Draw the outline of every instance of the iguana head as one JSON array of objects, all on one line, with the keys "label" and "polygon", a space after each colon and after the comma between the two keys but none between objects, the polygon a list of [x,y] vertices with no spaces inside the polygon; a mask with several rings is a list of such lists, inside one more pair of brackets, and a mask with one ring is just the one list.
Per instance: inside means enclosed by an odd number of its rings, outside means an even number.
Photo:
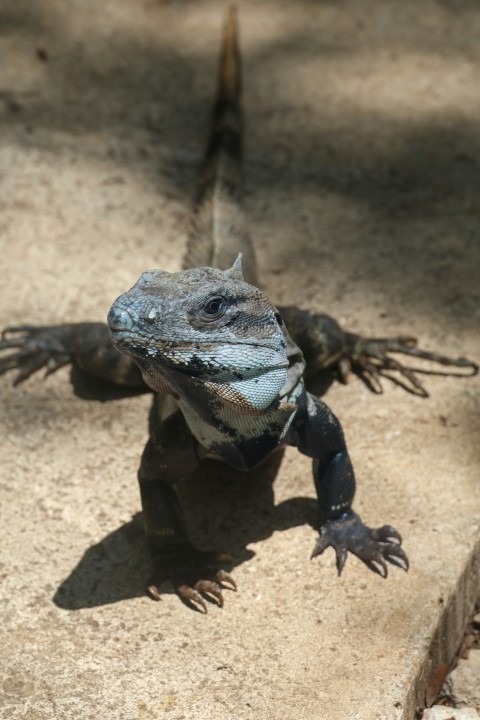
[{"label": "iguana head", "polygon": [[222,400],[237,406],[243,412],[262,412],[275,401],[286,379],[288,365],[286,340],[278,312],[261,291],[243,280],[240,259],[227,271],[204,267],[173,273],[157,270],[144,273],[131,290],[120,296],[109,310],[108,322],[113,342],[119,351],[132,357],[140,367],[145,380],[153,389],[188,398],[190,385],[198,393],[200,388]]}]

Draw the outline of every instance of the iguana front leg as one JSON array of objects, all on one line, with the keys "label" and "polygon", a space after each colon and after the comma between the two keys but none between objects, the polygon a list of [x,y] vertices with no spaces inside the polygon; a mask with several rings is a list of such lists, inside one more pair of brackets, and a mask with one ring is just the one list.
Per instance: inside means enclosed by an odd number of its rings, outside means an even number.
[{"label": "iguana front leg", "polygon": [[385,578],[388,573],[387,562],[407,570],[409,561],[401,546],[401,535],[393,527],[386,525],[376,529],[368,528],[352,509],[355,487],[355,476],[345,443],[341,426],[336,418],[326,405],[309,393],[305,393],[301,400],[291,431],[291,442],[297,446],[300,452],[314,459],[313,471],[318,500],[320,528],[320,535],[312,553],[312,558],[322,553],[331,545],[335,550],[338,573],[342,572],[348,553],[352,552],[370,569]]},{"label": "iguana front leg", "polygon": [[47,375],[54,372],[64,365],[72,365],[92,375],[129,388],[143,388],[147,387],[137,366],[132,359],[119,353],[112,343],[107,325],[100,323],[74,323],[49,326],[38,326],[24,325],[7,327],[2,333],[0,343],[0,375],[11,370],[19,370],[14,380],[14,385],[19,385],[37,371],[44,368]]},{"label": "iguana front leg", "polygon": [[154,418],[151,436],[144,450],[138,475],[146,536],[155,573],[147,581],[147,593],[155,600],[161,600],[159,587],[165,581],[171,582],[176,592],[183,601],[190,605],[200,606],[206,614],[207,608],[204,597],[214,598],[219,606],[223,607],[222,583],[236,588],[234,580],[223,570],[218,567],[226,558],[217,554],[198,550],[189,539],[182,510],[173,484],[182,477],[189,477],[199,465],[197,450],[198,444],[189,429],[181,412],[177,411],[164,420]]},{"label": "iguana front leg", "polygon": [[[416,375],[422,374],[470,376],[478,373],[478,365],[464,357],[454,358],[417,348],[417,339],[411,337],[367,338],[344,331],[335,320],[327,315],[317,314],[291,306],[278,308],[295,343],[301,347],[307,365],[306,376],[307,381],[323,370],[335,369],[340,380],[345,383],[350,372],[356,374],[372,392],[379,394],[383,392],[382,377],[401,386],[410,393],[426,398],[430,395]],[[454,368],[462,368],[461,372],[436,370],[418,367],[407,367],[391,356],[392,352]]]}]

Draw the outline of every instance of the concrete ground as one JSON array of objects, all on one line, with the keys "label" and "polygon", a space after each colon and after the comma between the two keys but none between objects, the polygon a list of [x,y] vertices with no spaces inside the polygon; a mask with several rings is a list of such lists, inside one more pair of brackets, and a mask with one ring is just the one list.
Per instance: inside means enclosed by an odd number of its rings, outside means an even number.
[{"label": "concrete ground", "polygon": [[[147,431],[148,396],[98,403],[75,396],[65,368],[44,382],[39,376],[14,391],[7,376],[1,380],[2,600],[1,621],[2,717],[14,719],[258,719],[387,720],[413,717],[431,665],[449,659],[478,586],[480,506],[479,379],[425,377],[432,399],[420,400],[390,384],[383,396],[372,396],[358,380],[331,388],[326,399],[342,420],[359,479],[356,506],[369,524],[391,523],[402,530],[412,566],[408,576],[395,568],[384,582],[351,557],[338,580],[331,552],[312,562],[314,503],[309,460],[287,451],[272,492],[267,478],[245,481],[205,479],[189,491],[196,535],[231,552],[238,593],[227,592],[223,611],[212,605],[207,616],[188,610],[168,591],[159,605],[143,596],[142,584],[148,573],[135,475]],[[239,3],[245,72],[247,208],[265,286],[273,300],[329,312],[353,330],[375,335],[414,334],[426,348],[480,359],[480,154],[480,5],[472,1],[361,0],[252,2]],[[1,216],[2,258],[0,324],[103,320],[112,300],[148,268],[179,269],[195,173],[202,152],[211,102],[223,7],[221,1],[102,0],[3,0],[0,9]]]}]

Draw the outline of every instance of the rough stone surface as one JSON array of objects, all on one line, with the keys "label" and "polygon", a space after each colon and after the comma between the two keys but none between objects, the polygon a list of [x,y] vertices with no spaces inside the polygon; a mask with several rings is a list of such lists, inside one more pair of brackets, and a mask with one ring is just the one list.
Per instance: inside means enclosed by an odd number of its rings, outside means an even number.
[{"label": "rough stone surface", "polygon": [[453,670],[449,677],[449,687],[456,704],[475,707],[480,711],[480,650],[472,649],[469,653],[468,658],[459,660],[457,667]]},{"label": "rough stone surface", "polygon": [[423,712],[423,720],[479,720],[480,716],[475,708],[465,708],[459,709],[442,706],[435,706]]},{"label": "rough stone surface", "polygon": [[[411,719],[429,664],[429,646],[468,560],[472,565],[480,522],[478,380],[426,377],[433,398],[423,402],[390,385],[383,397],[373,396],[357,381],[330,389],[327,400],[342,421],[360,482],[356,507],[370,524],[389,522],[402,530],[412,566],[408,576],[394,569],[384,582],[352,558],[338,580],[331,552],[312,563],[314,498],[309,461],[293,451],[286,453],[272,492],[268,481],[205,481],[190,492],[204,501],[196,515],[198,535],[233,553],[239,593],[228,593],[223,612],[213,606],[206,617],[188,610],[170,593],[157,605],[142,595],[148,567],[140,529],[136,471],[147,430],[148,396],[100,404],[76,397],[66,368],[44,382],[39,376],[14,391],[7,377],[1,380],[2,605],[1,616],[2,713],[6,719],[267,719],[382,720]],[[393,332],[420,336],[423,346],[479,358],[479,150],[480,11],[478,3],[425,0],[419,13],[417,0],[251,1],[241,3],[247,120],[247,210],[259,253],[261,273],[271,299],[329,311],[352,329],[382,336]],[[0,7],[1,216],[2,258],[0,324],[103,320],[112,300],[149,267],[179,268],[195,174],[203,148],[211,103],[223,4],[216,0],[165,2],[158,0],[3,0]],[[452,625],[459,634],[465,608]]]}]

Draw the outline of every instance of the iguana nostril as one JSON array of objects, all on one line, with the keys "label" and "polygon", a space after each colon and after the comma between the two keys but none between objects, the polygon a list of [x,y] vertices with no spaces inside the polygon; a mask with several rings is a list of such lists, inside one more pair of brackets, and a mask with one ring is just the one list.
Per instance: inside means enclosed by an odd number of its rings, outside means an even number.
[{"label": "iguana nostril", "polygon": [[119,308],[114,305],[111,308],[108,314],[107,319],[108,324],[111,330],[128,330],[132,328],[134,323],[133,319],[130,313],[126,309]]}]

